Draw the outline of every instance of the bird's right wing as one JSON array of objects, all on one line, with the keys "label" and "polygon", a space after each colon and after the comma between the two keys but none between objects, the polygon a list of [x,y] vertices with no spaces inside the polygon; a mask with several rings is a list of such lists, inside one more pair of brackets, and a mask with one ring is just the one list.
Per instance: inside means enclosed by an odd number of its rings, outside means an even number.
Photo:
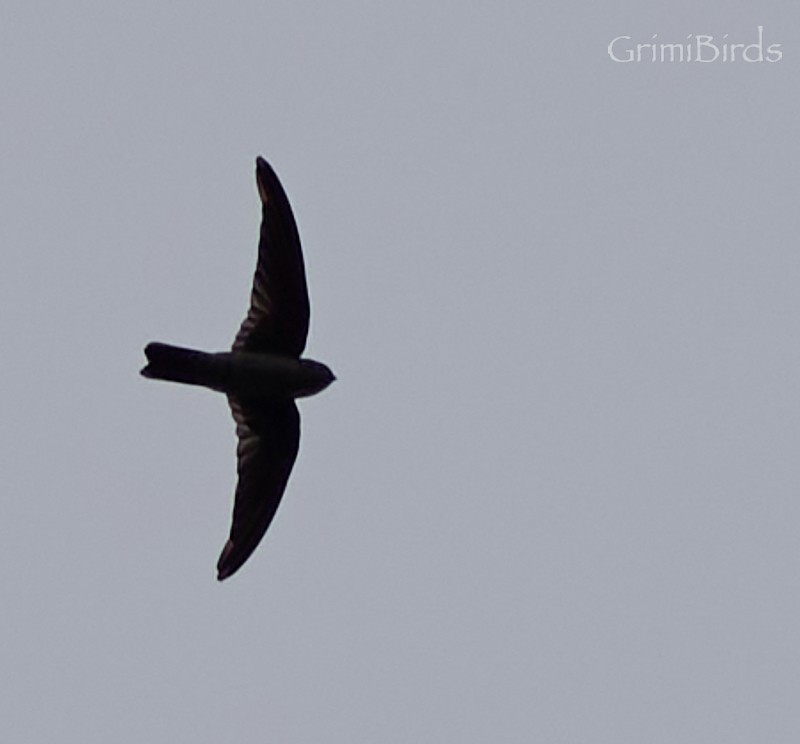
[{"label": "bird's right wing", "polygon": [[236,489],[230,537],[223,549],[217,565],[219,580],[223,580],[237,571],[251,555],[266,532],[278,508],[299,449],[300,429],[299,413],[293,400],[247,405],[229,396],[229,401],[237,427],[238,484]]},{"label": "bird's right wing", "polygon": [[254,278],[249,311],[236,337],[233,347],[234,351],[269,352],[299,357],[305,345],[308,330],[310,310],[302,252],[298,231],[287,196],[275,172],[263,158],[258,157],[256,168],[257,185],[262,204],[262,216],[257,265]]}]

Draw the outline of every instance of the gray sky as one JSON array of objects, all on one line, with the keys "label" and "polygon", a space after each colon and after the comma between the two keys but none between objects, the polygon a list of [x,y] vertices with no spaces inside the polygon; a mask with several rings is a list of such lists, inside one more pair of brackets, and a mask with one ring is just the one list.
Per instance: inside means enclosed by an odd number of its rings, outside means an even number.
[{"label": "gray sky", "polygon": [[[4,553],[0,733],[9,742],[519,743],[614,744],[797,742],[800,737],[799,559],[800,323],[797,184],[799,9],[788,2],[331,2],[5,2],[0,33],[0,195],[3,484],[0,536]],[[326,393],[302,403],[304,433],[298,463],[272,530],[241,573],[219,586],[213,568],[227,534],[235,477],[233,422],[221,395],[141,380],[142,345],[154,339],[218,351],[228,347],[247,307],[260,216],[252,169],[257,153],[272,161],[292,200],[304,245],[313,305],[308,354],[330,364],[339,379]],[[679,43],[692,34],[752,44],[759,25],[784,54],[778,63],[614,63],[606,52],[614,36]]]}]

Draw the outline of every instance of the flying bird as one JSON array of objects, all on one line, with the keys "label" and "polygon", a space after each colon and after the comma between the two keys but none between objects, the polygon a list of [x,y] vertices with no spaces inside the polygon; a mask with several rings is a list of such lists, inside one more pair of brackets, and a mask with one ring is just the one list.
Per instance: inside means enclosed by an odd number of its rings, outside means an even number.
[{"label": "flying bird", "polygon": [[226,394],[236,426],[238,483],[236,487],[230,535],[216,564],[220,582],[235,573],[255,550],[274,518],[298,453],[300,434],[300,416],[294,399],[319,393],[336,379],[327,365],[301,357],[306,342],[310,312],[303,257],[298,231],[289,201],[273,168],[260,156],[256,161],[256,181],[262,205],[262,222],[250,307],[229,352],[210,353],[153,342],[144,349],[148,364],[140,371],[144,377],[207,387]]}]

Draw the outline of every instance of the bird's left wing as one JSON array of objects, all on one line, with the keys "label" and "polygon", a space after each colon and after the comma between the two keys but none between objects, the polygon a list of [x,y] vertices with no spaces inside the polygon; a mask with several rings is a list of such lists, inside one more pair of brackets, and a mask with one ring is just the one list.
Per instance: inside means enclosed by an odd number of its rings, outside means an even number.
[{"label": "bird's left wing", "polygon": [[223,549],[217,565],[219,580],[223,580],[237,571],[251,555],[266,532],[278,508],[298,452],[300,435],[300,419],[298,410],[293,400],[247,405],[230,396],[229,401],[237,427],[238,484],[236,489],[230,537]]}]

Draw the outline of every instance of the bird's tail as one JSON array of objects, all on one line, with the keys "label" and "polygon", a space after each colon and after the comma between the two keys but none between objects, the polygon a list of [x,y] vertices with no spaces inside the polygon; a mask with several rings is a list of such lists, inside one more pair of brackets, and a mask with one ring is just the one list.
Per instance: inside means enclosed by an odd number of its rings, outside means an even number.
[{"label": "bird's tail", "polygon": [[144,351],[149,363],[140,371],[144,377],[203,386],[224,392],[228,375],[228,366],[225,354],[215,354],[154,342],[147,345]]}]

